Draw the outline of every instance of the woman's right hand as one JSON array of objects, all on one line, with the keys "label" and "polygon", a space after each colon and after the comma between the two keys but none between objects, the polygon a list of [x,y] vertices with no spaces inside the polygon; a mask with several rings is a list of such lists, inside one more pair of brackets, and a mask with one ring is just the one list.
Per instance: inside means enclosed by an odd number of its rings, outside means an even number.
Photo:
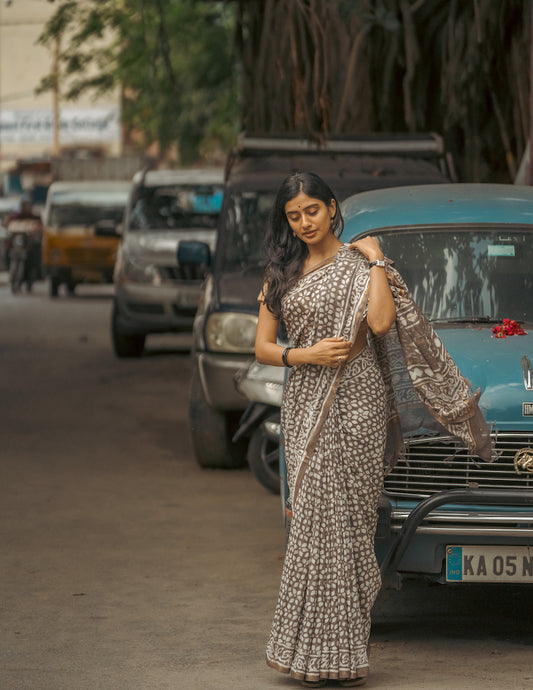
[{"label": "woman's right hand", "polygon": [[352,342],[344,340],[342,337],[332,337],[323,339],[307,349],[307,356],[306,358],[309,363],[323,366],[338,367],[346,361],[352,346]]}]

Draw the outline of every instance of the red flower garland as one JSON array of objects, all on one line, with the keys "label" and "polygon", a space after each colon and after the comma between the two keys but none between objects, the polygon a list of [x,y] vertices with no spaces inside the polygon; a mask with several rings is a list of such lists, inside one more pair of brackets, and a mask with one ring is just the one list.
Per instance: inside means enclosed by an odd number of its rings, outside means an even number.
[{"label": "red flower garland", "polygon": [[499,338],[506,338],[507,336],[518,335],[526,335],[526,332],[522,328],[516,321],[509,319],[503,319],[502,325],[495,326],[492,330],[494,337]]}]

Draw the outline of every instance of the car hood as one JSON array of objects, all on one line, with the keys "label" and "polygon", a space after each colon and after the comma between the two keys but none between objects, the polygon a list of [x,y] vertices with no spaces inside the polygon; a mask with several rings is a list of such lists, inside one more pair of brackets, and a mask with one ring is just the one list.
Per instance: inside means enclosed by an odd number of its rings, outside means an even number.
[{"label": "car hood", "polygon": [[124,251],[147,262],[159,261],[163,260],[168,263],[174,264],[178,261],[176,255],[179,241],[198,241],[207,243],[213,253],[215,249],[216,231],[200,228],[196,229],[192,228],[187,230],[168,231],[130,232],[124,240]]},{"label": "car hood", "polygon": [[234,308],[240,310],[244,309],[256,313],[259,307],[257,298],[261,289],[264,272],[264,267],[257,267],[251,266],[239,271],[226,272],[216,277],[218,300],[222,309],[226,310]]},{"label": "car hood", "polygon": [[477,388],[481,389],[480,407],[488,423],[495,422],[502,429],[533,428],[533,416],[528,415],[527,407],[522,403],[529,403],[533,408],[533,390],[526,390],[522,365],[522,357],[527,356],[533,365],[533,324],[532,330],[525,335],[500,338],[492,337],[492,327],[444,328],[437,327],[438,334],[463,375]]}]

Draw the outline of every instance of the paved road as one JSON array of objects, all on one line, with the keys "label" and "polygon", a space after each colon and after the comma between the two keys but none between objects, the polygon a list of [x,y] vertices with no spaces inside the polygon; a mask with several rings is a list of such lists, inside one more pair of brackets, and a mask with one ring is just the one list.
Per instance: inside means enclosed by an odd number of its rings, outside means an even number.
[{"label": "paved road", "polygon": [[[118,361],[112,356],[108,331],[111,290],[106,287],[83,287],[75,299],[48,300],[44,284],[37,285],[35,295],[12,297],[0,273],[0,366],[2,391],[0,407],[0,688],[8,690],[285,690],[298,685],[266,667],[263,660],[265,642],[276,597],[283,556],[280,500],[264,491],[248,472],[201,471],[192,460],[186,417],[186,402],[190,370],[187,336],[149,340],[150,353],[138,361]],[[372,676],[367,687],[387,690],[533,688],[533,588],[447,588],[408,583],[402,592],[385,592],[376,606],[372,639]]]}]

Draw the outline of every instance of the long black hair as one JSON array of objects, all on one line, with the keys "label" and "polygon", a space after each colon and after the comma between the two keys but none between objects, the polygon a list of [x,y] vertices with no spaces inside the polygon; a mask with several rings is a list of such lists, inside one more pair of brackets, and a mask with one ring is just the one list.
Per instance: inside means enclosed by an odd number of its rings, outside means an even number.
[{"label": "long black hair", "polygon": [[282,183],[277,193],[270,217],[270,222],[265,242],[267,261],[265,272],[265,284],[264,301],[269,310],[277,317],[281,317],[281,298],[297,279],[301,273],[308,251],[306,244],[293,234],[285,213],[285,205],[301,192],[324,203],[328,208],[335,200],[335,213],[331,221],[331,231],[338,237],[342,232],[344,224],[338,201],[329,186],[317,174],[310,172],[297,172],[288,176]]}]

